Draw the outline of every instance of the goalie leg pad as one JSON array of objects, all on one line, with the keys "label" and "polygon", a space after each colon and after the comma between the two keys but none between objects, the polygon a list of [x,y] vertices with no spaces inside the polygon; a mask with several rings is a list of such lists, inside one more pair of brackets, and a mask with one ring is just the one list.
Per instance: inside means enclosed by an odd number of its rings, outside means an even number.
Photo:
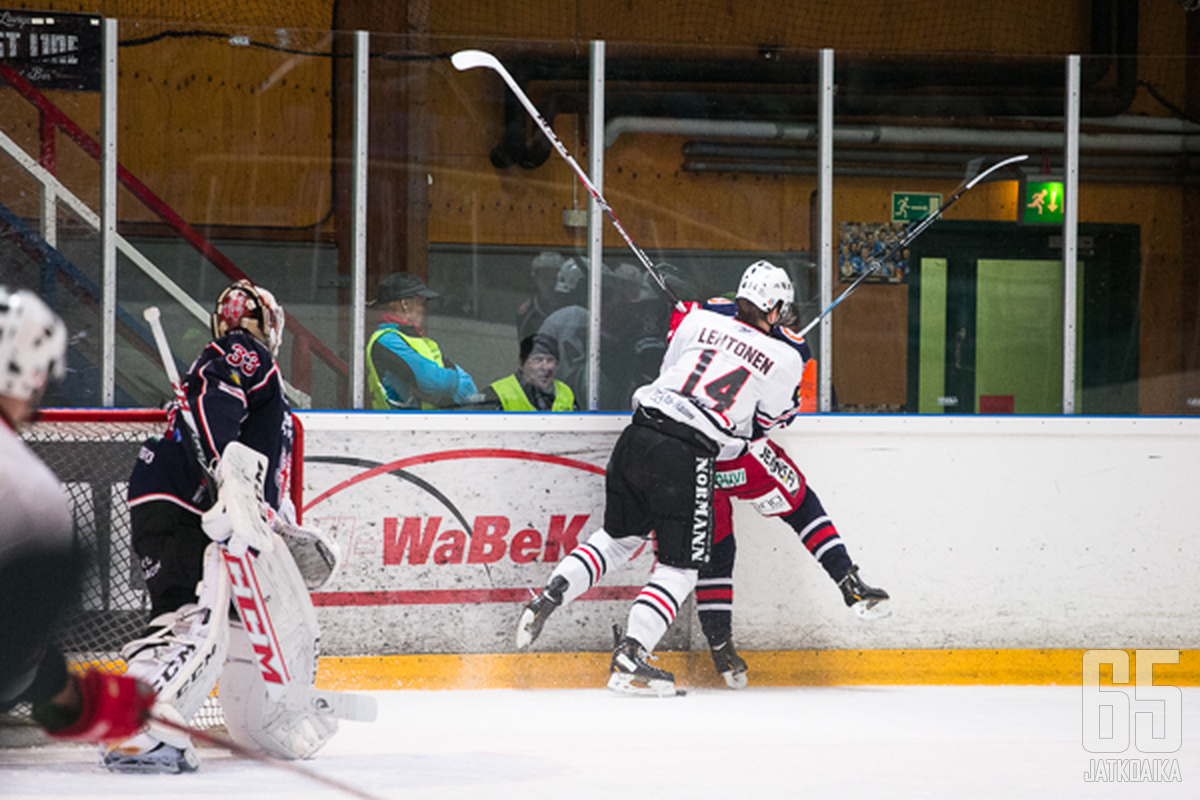
[{"label": "goalie leg pad", "polygon": [[[151,685],[159,694],[152,713],[184,723],[196,714],[215,686],[227,656],[229,641],[229,585],[219,545],[211,544],[205,552],[203,577],[197,591],[198,602],[158,616],[151,623],[152,629],[147,635],[128,643],[121,651],[127,663],[127,674]],[[115,772],[170,772],[191,771],[197,768],[199,761],[186,734],[163,726],[151,725],[149,729],[102,752],[105,767]]]},{"label": "goalie leg pad", "polygon": [[146,636],[129,642],[122,650],[122,657],[126,660],[128,674],[149,684],[158,692],[158,702],[171,705],[185,720],[190,719],[201,706],[217,682],[228,648],[228,626],[229,586],[222,563],[222,554],[218,545],[210,545],[206,551],[203,578],[198,589],[198,602],[158,616],[151,623],[153,630]]}]

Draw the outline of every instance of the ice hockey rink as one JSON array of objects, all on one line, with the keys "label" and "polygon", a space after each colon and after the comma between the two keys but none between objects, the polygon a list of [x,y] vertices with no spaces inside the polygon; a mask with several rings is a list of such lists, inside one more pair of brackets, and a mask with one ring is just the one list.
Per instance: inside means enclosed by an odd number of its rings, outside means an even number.
[{"label": "ice hockey rink", "polygon": [[[671,699],[621,697],[605,690],[505,690],[381,692],[379,720],[373,723],[348,723],[316,758],[302,763],[303,768],[356,788],[360,795],[339,791],[296,774],[206,747],[200,749],[204,763],[197,773],[171,776],[113,775],[99,767],[94,747],[58,745],[0,750],[0,798],[148,798],[250,800],[365,797],[418,799],[467,798],[840,798],[1192,798],[1200,796],[1200,688],[1182,688],[1183,744],[1175,753],[1092,754],[1083,748],[1080,686],[880,686],[781,688],[753,687],[739,692],[705,688]],[[1174,774],[1176,781],[1138,781],[1091,782],[1092,760],[1117,757],[1156,769],[1156,760],[1167,759],[1156,778]]]}]

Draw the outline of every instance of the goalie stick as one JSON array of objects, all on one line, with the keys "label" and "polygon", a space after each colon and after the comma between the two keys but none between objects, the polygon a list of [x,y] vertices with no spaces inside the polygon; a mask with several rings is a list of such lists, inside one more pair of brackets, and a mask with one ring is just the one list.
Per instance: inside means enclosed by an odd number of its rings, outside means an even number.
[{"label": "goalie stick", "polygon": [[172,388],[179,411],[189,432],[195,455],[205,477],[203,483],[207,500],[215,502],[217,491],[211,468],[205,458],[199,438],[199,430],[193,415],[161,322],[161,312],[157,306],[149,306],[143,311],[143,316],[150,326],[163,367]]},{"label": "goalie stick", "polygon": [[864,270],[860,276],[816,317],[800,330],[797,335],[803,337],[863,283],[867,277],[877,271],[887,259],[910,244],[944,214],[957,200],[987,177],[1001,169],[1023,161],[1030,157],[1026,154],[1009,157],[1002,160],[964,181],[948,201],[932,213],[907,230],[901,238],[892,244],[884,254],[873,262],[869,268]]},{"label": "goalie stick", "polygon": [[685,311],[683,303],[656,269],[647,255],[632,239],[598,188],[570,154],[523,90],[501,62],[492,54],[479,50],[461,50],[451,56],[452,65],[460,71],[483,67],[495,71],[504,81],[555,149],[569,165],[589,193],[606,214],[617,231],[645,269],[678,310]]}]

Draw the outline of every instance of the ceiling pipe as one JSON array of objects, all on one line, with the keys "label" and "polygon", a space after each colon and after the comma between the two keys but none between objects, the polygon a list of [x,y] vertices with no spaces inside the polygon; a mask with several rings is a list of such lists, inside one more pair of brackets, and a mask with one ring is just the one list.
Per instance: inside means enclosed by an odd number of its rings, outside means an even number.
[{"label": "ceiling pipe", "polygon": [[[692,161],[711,159],[730,162],[784,163],[789,162],[815,163],[816,153],[813,147],[802,145],[772,144],[751,144],[730,142],[690,141],[683,145],[682,152],[685,159]],[[900,164],[910,167],[946,167],[960,170],[970,158],[983,155],[985,159],[1007,155],[1009,151],[998,149],[987,154],[977,153],[968,155],[961,151],[931,150],[882,150],[847,147],[838,149],[838,163],[844,165],[869,163],[884,164]],[[1080,157],[1081,164],[1089,169],[1173,171],[1187,170],[1200,165],[1200,156],[1181,154],[1129,154],[1107,155],[1085,154]],[[1026,172],[1035,172],[1048,165],[1050,173],[1061,170],[1063,158],[1059,148],[1049,152],[1043,164],[1022,167]]]},{"label": "ceiling pipe", "polygon": [[[957,127],[883,125],[847,125],[834,128],[833,136],[835,143],[868,145],[974,147],[1023,151],[1062,148],[1063,133],[1050,131],[986,130]],[[751,121],[747,122],[666,118],[635,118],[614,118],[605,127],[605,143],[608,147],[622,134],[630,132],[751,139],[816,142],[815,125]],[[1080,146],[1082,150],[1157,153],[1181,153],[1200,152],[1200,132],[1191,133],[1085,133],[1080,135]]]},{"label": "ceiling pipe", "polygon": [[[845,117],[941,118],[1059,116],[1062,108],[1063,60],[1043,58],[974,59],[969,61],[929,56],[920,61],[898,56],[839,60],[835,114]],[[691,118],[715,122],[764,120],[791,125],[816,116],[816,60],[805,55],[763,48],[754,60],[609,58],[605,77],[610,91],[605,103],[611,116]],[[1137,90],[1138,0],[1092,0],[1091,56],[1083,61],[1083,116],[1110,117],[1126,111]],[[523,108],[506,88],[504,136],[490,156],[498,169],[517,164],[529,168],[540,166],[551,155],[548,141],[531,127]],[[538,82],[584,82],[587,76],[587,60],[573,57],[557,59],[542,54],[531,60],[510,59],[510,71],[523,86]],[[549,121],[558,113],[585,113],[585,91],[552,89],[537,101]],[[750,85],[787,87],[784,91],[750,91]],[[655,90],[632,88],[638,84],[655,84]],[[1112,71],[1115,79],[1101,86]],[[663,90],[662,84],[678,86]]]},{"label": "ceiling pipe", "polygon": [[[815,151],[810,147],[779,144],[744,144],[728,142],[688,142],[683,147],[683,171],[695,173],[737,173],[767,175],[816,175]],[[840,177],[858,177],[960,180],[968,159],[981,154],[945,151],[918,151],[872,150],[851,147],[839,149],[835,170]],[[1179,154],[1167,155],[1121,155],[1084,155],[1080,157],[1081,178],[1090,183],[1134,183],[1177,184],[1190,182],[1200,166],[1200,156]],[[1061,148],[1057,148],[1040,166],[1021,168],[1029,174],[1046,170],[1050,174],[1062,174]],[[987,154],[996,157],[1011,154],[1012,148]]]},{"label": "ceiling pipe", "polygon": [[[700,173],[739,173],[765,175],[817,175],[816,164],[782,164],[776,163],[687,161],[681,166],[685,172]],[[891,178],[910,180],[961,180],[963,173],[961,166],[958,170],[910,169],[873,166],[865,167],[837,165],[835,171],[838,177]],[[1117,173],[1088,172],[1080,175],[1081,182],[1118,184],[1127,183],[1142,185],[1152,184],[1165,185],[1198,184],[1200,179],[1187,172]]]}]

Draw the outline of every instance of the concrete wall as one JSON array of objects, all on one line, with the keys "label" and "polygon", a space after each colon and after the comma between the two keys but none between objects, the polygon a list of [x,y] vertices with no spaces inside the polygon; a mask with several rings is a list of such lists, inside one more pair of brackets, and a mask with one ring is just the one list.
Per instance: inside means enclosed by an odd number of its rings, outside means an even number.
[{"label": "concrete wall", "polygon": [[[1200,518],[1200,421],[1173,419],[835,416],[805,416],[779,436],[821,498],[867,580],[892,592],[892,618],[863,624],[843,606],[840,594],[788,527],[739,504],[735,518],[740,553],[735,578],[735,634],[741,649],[781,649],[1198,647],[1196,520]],[[330,654],[509,653],[518,610],[570,547],[597,529],[603,513],[603,466],[626,417],[619,415],[358,414],[305,413],[305,521],[331,528],[347,552],[346,566],[331,586],[314,597],[323,626],[323,652]],[[607,650],[612,622],[624,623],[630,600],[644,581],[652,559],[644,552],[583,598],[556,614],[537,645],[544,650]],[[704,647],[694,615],[689,609],[664,641],[662,649]]]}]

